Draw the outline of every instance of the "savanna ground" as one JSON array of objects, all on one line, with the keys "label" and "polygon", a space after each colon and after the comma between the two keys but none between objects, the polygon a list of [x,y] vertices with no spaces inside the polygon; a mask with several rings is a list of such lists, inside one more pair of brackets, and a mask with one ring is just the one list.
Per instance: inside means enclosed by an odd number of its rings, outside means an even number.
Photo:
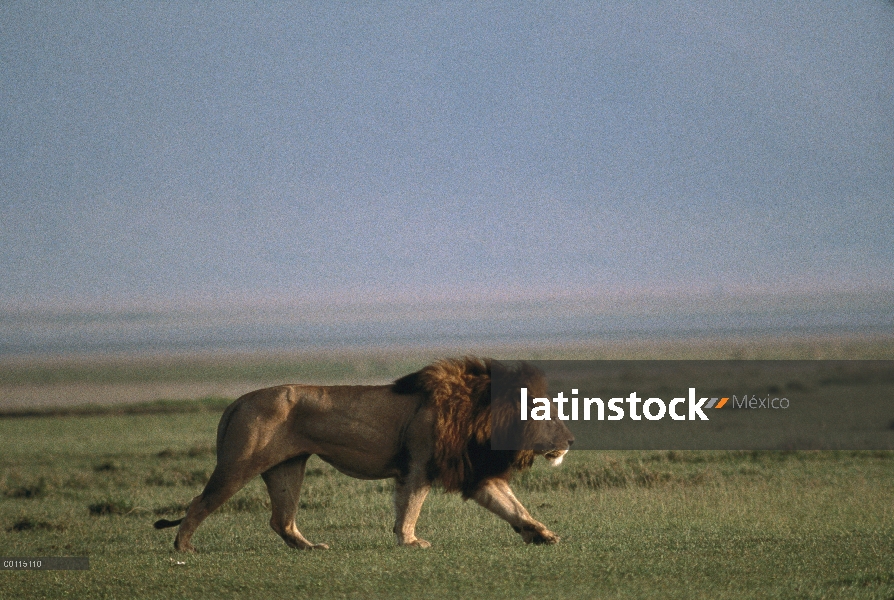
[{"label": "savanna ground", "polygon": [[[513,481],[515,492],[534,515],[563,538],[558,546],[525,546],[509,526],[473,503],[435,491],[427,499],[416,532],[434,545],[428,550],[396,548],[392,533],[391,482],[358,481],[339,474],[316,458],[310,461],[297,522],[310,541],[330,543],[330,551],[292,551],[269,529],[266,494],[259,477],[203,524],[193,540],[200,553],[186,556],[173,552],[174,529],[156,531],[151,524],[160,517],[178,518],[214,468],[214,428],[227,399],[178,400],[110,405],[125,386],[180,385],[183,390],[260,381],[386,381],[420,366],[439,353],[396,353],[385,355],[278,356],[249,359],[179,358],[25,361],[3,364],[0,383],[7,398],[17,391],[41,397],[60,389],[105,389],[89,409],[43,402],[43,414],[22,415],[25,406],[14,406],[0,422],[0,556],[90,556],[88,571],[0,571],[0,597],[231,597],[235,596],[394,597],[469,597],[894,598],[894,453],[886,451],[788,452],[677,451],[573,452],[557,470],[542,462]],[[524,352],[488,352],[497,356],[531,358],[892,358],[891,340],[831,339],[677,344]]]}]

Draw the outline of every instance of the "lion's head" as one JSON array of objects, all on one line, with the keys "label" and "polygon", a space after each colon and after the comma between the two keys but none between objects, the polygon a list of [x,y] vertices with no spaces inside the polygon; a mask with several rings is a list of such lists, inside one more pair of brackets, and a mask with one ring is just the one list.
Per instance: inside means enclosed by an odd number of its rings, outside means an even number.
[{"label": "lion's head", "polygon": [[[539,370],[525,363],[511,367],[490,359],[463,358],[442,360],[398,380],[392,385],[396,393],[423,393],[434,407],[436,415],[434,452],[432,474],[449,491],[460,491],[468,498],[483,480],[494,477],[508,477],[512,470],[530,467],[536,455],[542,455],[553,465],[560,464],[574,439],[571,433],[562,421],[555,419],[543,421],[519,421],[518,401],[520,388],[527,387],[533,395],[546,396],[546,382]],[[496,432],[500,438],[499,448],[514,448],[510,450],[492,450],[492,438]],[[500,378],[499,391],[492,388],[493,378]]]}]

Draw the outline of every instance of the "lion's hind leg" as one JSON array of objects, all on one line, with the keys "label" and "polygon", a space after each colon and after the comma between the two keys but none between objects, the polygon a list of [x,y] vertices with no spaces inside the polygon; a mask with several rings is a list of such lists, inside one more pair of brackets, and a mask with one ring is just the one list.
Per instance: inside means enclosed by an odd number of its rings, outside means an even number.
[{"label": "lion's hind leg", "polygon": [[184,552],[195,552],[194,548],[190,542],[192,536],[201,523],[213,512],[243,487],[256,473],[251,474],[251,477],[235,477],[224,474],[224,470],[218,464],[201,494],[193,498],[183,519],[175,522],[156,522],[156,529],[181,523],[175,541],[175,549]]},{"label": "lion's hind leg", "polygon": [[309,455],[301,455],[278,464],[262,473],[271,501],[271,527],[290,547],[300,549],[328,549],[327,544],[313,544],[304,537],[297,528],[295,520],[306,465]]}]

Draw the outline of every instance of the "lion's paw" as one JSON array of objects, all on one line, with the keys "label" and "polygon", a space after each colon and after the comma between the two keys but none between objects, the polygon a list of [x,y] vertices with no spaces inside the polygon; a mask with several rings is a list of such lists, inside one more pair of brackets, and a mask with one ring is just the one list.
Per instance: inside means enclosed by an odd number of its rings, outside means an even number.
[{"label": "lion's paw", "polygon": [[287,545],[292,548],[299,550],[328,550],[329,546],[324,543],[315,544],[303,539],[290,539],[285,539]]},{"label": "lion's paw", "polygon": [[425,548],[431,548],[431,543],[423,539],[416,538],[412,541],[401,544],[401,545],[406,547]]},{"label": "lion's paw", "polygon": [[521,528],[520,532],[526,544],[544,545],[557,544],[561,538],[541,525],[539,527],[535,526],[528,526]]},{"label": "lion's paw", "polygon": [[196,549],[192,544],[188,543],[178,544],[175,540],[175,549],[179,552],[192,554],[196,554]]},{"label": "lion's paw", "polygon": [[555,544],[560,541],[560,537],[549,531],[545,530],[546,531],[541,532],[534,536],[530,542],[536,545],[546,544],[547,545]]}]

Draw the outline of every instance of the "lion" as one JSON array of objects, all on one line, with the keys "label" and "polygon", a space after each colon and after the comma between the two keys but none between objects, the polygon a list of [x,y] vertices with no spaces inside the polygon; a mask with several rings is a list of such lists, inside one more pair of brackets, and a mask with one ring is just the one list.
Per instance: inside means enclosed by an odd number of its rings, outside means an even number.
[{"label": "lion", "polygon": [[[560,538],[531,516],[507,484],[512,472],[530,467],[536,455],[542,455],[553,464],[559,464],[575,439],[561,420],[519,421],[519,389],[526,386],[534,396],[546,396],[546,383],[541,373],[526,363],[510,367],[491,359],[465,358],[441,360],[385,386],[328,386],[286,385],[253,391],[234,401],[223,413],[217,430],[217,464],[202,493],[191,500],[185,516],[175,521],[161,519],[153,525],[158,529],[180,525],[174,544],[176,551],[195,552],[191,539],[201,522],[257,475],[261,475],[269,492],[271,511],[270,527],[293,549],[329,549],[326,544],[309,542],[296,527],[295,519],[307,459],[314,454],[346,475],[362,479],[394,478],[395,534],[398,546],[428,548],[431,543],[416,536],[415,527],[424,500],[434,483],[473,500],[509,523],[527,544],[555,544]],[[516,447],[531,449],[501,450],[491,449],[492,426],[515,428]],[[502,381],[509,381],[516,402],[491,403],[491,376],[498,371]]]}]

